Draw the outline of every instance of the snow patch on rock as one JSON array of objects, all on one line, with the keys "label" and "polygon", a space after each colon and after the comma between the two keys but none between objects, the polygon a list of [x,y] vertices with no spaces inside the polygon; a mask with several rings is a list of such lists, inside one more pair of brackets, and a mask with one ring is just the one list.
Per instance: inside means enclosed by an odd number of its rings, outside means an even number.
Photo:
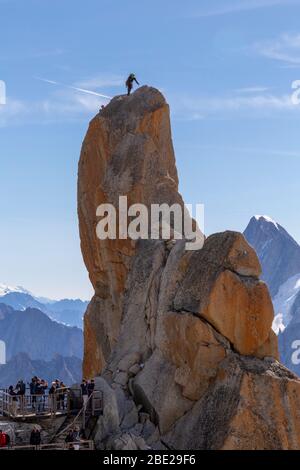
[{"label": "snow patch on rock", "polygon": [[297,295],[300,290],[300,272],[290,278],[283,284],[282,284],[273,300],[275,315],[272,328],[276,334],[283,331],[292,319],[291,312],[292,307],[295,299]]}]

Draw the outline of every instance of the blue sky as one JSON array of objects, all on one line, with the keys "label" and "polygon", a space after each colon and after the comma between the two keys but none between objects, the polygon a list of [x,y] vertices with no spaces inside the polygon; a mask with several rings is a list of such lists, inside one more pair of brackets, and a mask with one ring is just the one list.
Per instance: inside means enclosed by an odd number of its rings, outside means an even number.
[{"label": "blue sky", "polygon": [[[300,210],[299,178],[300,170],[300,107],[291,103],[291,83],[300,78],[300,0],[217,0],[184,2],[177,0],[88,0],[82,1],[58,0],[0,0],[0,79],[7,83],[7,104],[0,107],[0,187],[1,209],[0,252],[0,282],[23,285],[37,294],[55,297],[90,297],[92,291],[80,253],[76,209],[76,189],[77,167],[81,143],[90,120],[102,104],[101,97],[77,91],[59,84],[87,89],[110,96],[123,93],[123,82],[129,72],[134,71],[141,83],[155,86],[162,90],[171,106],[172,129],[180,181],[180,189],[187,203],[205,203],[206,233],[230,229],[243,231],[253,214],[266,214],[277,220],[300,242],[299,214]],[[55,85],[39,79],[60,83]]]}]

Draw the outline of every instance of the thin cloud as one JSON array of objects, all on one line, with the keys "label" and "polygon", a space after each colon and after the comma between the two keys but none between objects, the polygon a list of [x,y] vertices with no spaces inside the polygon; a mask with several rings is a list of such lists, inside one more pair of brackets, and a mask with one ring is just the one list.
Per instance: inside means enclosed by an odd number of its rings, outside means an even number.
[{"label": "thin cloud", "polygon": [[38,77],[35,77],[35,80],[36,79],[43,82],[58,86],[65,88],[71,89],[78,92],[92,95],[111,100],[112,98],[113,97],[109,96],[90,90],[74,86],[63,84],[59,82],[51,80]]},{"label": "thin cloud", "polygon": [[269,148],[249,147],[223,146],[205,145],[197,146],[197,149],[206,150],[219,150],[223,151],[243,153],[256,154],[262,154],[266,155],[282,157],[299,158],[300,156],[300,151],[294,151],[281,149],[281,150]]},{"label": "thin cloud", "polygon": [[296,107],[292,102],[290,95],[284,95],[278,96],[270,94],[266,95],[246,96],[212,97],[197,98],[186,97],[181,100],[181,103],[188,108],[195,111],[204,112],[229,111],[236,111],[246,109],[263,110],[267,109],[288,110],[296,109]]},{"label": "thin cloud", "polygon": [[279,38],[265,42],[256,44],[254,47],[257,52],[261,55],[267,58],[279,61],[291,66],[300,66],[300,33],[295,34],[285,33],[280,36]]},{"label": "thin cloud", "polygon": [[6,105],[0,106],[0,127],[6,127],[18,125],[37,124],[45,124],[55,122],[71,122],[85,120],[98,112],[101,105],[107,104],[107,100],[100,96],[92,94],[80,93],[74,93],[73,89],[64,88],[51,93],[49,98],[35,101],[17,100],[8,97]]},{"label": "thin cloud", "polygon": [[240,94],[233,91],[230,95],[224,96],[192,96],[180,94],[170,97],[171,105],[174,117],[181,120],[196,120],[195,116],[202,119],[211,118],[224,119],[231,118],[235,116],[253,116],[257,117],[266,116],[279,116],[285,113],[293,115],[300,112],[300,105],[295,105],[292,101],[292,89],[290,94],[277,95],[265,92],[263,93],[244,93]]},{"label": "thin cloud", "polygon": [[28,108],[27,108],[25,103],[19,100],[9,99],[7,99],[7,103],[4,105],[0,105],[0,127],[6,127],[9,122],[14,121],[20,116],[23,115],[23,116],[28,112]]},{"label": "thin cloud", "polygon": [[5,61],[18,61],[21,59],[32,60],[50,57],[62,56],[61,55],[65,54],[65,50],[61,49],[54,49],[52,50],[37,50],[33,51],[19,50],[17,54],[7,55],[3,54],[0,56],[0,60]]},{"label": "thin cloud", "polygon": [[85,79],[75,83],[75,86],[82,88],[93,89],[97,88],[118,87],[123,85],[124,83],[124,77],[114,75],[110,76],[102,76]]},{"label": "thin cloud", "polygon": [[247,11],[284,5],[285,6],[289,4],[291,5],[295,4],[300,6],[299,0],[243,0],[245,1],[240,0],[233,2],[231,2],[219,8],[208,10],[199,10],[191,14],[191,16],[200,18],[203,17],[211,17],[243,12]]},{"label": "thin cloud", "polygon": [[260,93],[268,91],[269,89],[268,87],[254,86],[253,87],[249,87],[239,88],[235,89],[234,91],[239,94],[247,94]]}]

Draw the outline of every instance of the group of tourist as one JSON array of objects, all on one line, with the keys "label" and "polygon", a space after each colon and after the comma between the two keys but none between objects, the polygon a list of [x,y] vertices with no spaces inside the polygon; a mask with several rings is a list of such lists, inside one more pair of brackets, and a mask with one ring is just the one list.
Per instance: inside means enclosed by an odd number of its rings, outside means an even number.
[{"label": "group of tourist", "polygon": [[[65,438],[65,445],[68,450],[80,450],[80,442],[85,438],[83,430],[79,430],[78,426],[70,429],[67,434]],[[39,426],[34,426],[30,434],[30,438],[29,442],[30,446],[34,446],[36,450],[40,449],[42,442],[41,434],[41,430]],[[0,448],[9,447],[11,443],[10,435],[4,431],[0,430]]]},{"label": "group of tourist", "polygon": [[[56,379],[49,386],[47,381],[35,376],[26,384],[23,380],[19,380],[15,386],[11,385],[7,390],[9,397],[8,404],[10,411],[11,417],[18,417],[18,414],[33,413],[29,410],[34,410],[35,414],[42,413],[47,410],[54,414],[59,410],[65,410],[66,406],[66,398],[70,392],[72,396],[68,400],[68,409],[72,409],[72,406],[78,406],[78,395],[72,394],[71,389],[66,386],[63,381]],[[71,429],[66,428],[67,433],[65,439],[65,448],[71,450],[80,450],[80,443],[86,439],[84,429],[80,429],[74,425]],[[80,385],[81,406],[83,406],[83,410],[89,409],[93,410],[93,402],[91,398],[95,389],[95,382],[93,379],[89,380],[83,379]],[[41,431],[40,426],[35,425],[32,429],[30,436],[30,445],[39,450],[42,444]],[[10,444],[10,437],[7,433],[0,431],[0,447],[8,447]]]},{"label": "group of tourist", "polygon": [[[30,437],[30,445],[35,446],[35,449],[39,447],[41,443],[41,432],[39,428],[40,427],[35,426],[34,427],[31,432]],[[10,435],[2,430],[0,430],[0,448],[8,447],[12,444],[11,441]]]},{"label": "group of tourist", "polygon": [[[55,412],[58,410],[66,410],[66,397],[68,389],[62,380],[57,379],[52,382],[50,388],[47,381],[36,376],[34,376],[28,384],[30,395],[30,399],[26,399],[26,385],[23,380],[19,380],[16,386],[10,385],[8,389],[8,393],[11,397],[10,402],[10,411],[13,416],[16,416],[19,408],[21,414],[30,407],[36,414],[43,413],[47,409],[51,412]],[[94,391],[95,383],[93,379],[88,381],[83,379],[80,385],[82,399],[84,408],[86,408],[90,397]],[[47,397],[49,401],[47,405]]]},{"label": "group of tourist", "polygon": [[[54,412],[58,409],[65,409],[65,401],[66,393],[68,389],[64,382],[58,379],[52,382],[50,389],[47,381],[36,376],[34,376],[28,384],[30,392],[30,402],[29,406],[37,413],[41,413],[45,411],[46,405],[46,392],[49,387],[49,409]],[[12,416],[16,416],[19,407],[21,415],[29,404],[25,403],[26,397],[26,385],[23,380],[19,380],[15,387],[13,385],[9,385],[8,392],[12,398],[10,402],[11,412]]]},{"label": "group of tourist", "polygon": [[[34,446],[37,450],[41,444],[41,432],[39,427],[35,425],[31,432],[30,437],[30,445]],[[1,430],[0,431],[0,447],[4,448],[5,447],[10,447],[12,443],[11,444],[11,439],[9,434]]]},{"label": "group of tourist", "polygon": [[[80,446],[81,439],[85,439],[84,432],[81,428],[81,431],[76,425],[75,427],[70,429],[67,434],[65,438],[65,444],[67,449],[70,450],[79,450]],[[30,445],[35,447],[37,450],[40,449],[41,444],[42,444],[40,427],[36,426],[32,429],[30,437]]]}]

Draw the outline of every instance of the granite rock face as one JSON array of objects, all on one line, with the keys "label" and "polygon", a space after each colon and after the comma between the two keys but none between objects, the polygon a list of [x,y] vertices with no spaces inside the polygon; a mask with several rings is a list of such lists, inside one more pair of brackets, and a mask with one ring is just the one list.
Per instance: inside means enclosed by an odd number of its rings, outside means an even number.
[{"label": "granite rock face", "polygon": [[186,240],[99,240],[96,236],[96,208],[102,201],[117,204],[117,197],[127,194],[130,204],[141,201],[148,206],[152,203],[183,204],[178,188],[178,181],[170,130],[169,109],[161,93],[152,88],[142,87],[129,97],[117,97],[91,121],[83,146],[79,167],[78,206],[82,252],[95,292],[85,317],[85,344],[84,373],[86,377],[99,376],[95,386],[109,394],[109,399],[94,431],[94,438],[98,449],[293,449],[300,448],[300,427],[297,411],[300,399],[300,383],[296,376],[278,362],[277,339],[272,331],[273,309],[267,286],[258,279],[262,271],[256,254],[241,234],[229,231],[212,235],[205,240],[203,248],[195,251],[186,250]]},{"label": "granite rock face", "polygon": [[[108,106],[91,121],[82,149],[79,165],[78,192],[78,210],[82,253],[95,291],[95,295],[89,306],[84,323],[86,349],[85,350],[84,371],[86,375],[98,374],[105,364],[119,336],[125,287],[132,258],[135,252],[135,242],[129,239],[102,240],[100,244],[96,234],[96,209],[100,204],[109,203],[119,208],[119,196],[128,196],[128,206],[138,203],[146,205],[166,203],[170,205],[177,203],[184,207],[183,201],[178,191],[178,178],[172,142],[168,106],[163,96],[154,88],[142,87],[129,97],[121,96],[114,98]],[[90,358],[90,344],[93,352]]]}]

